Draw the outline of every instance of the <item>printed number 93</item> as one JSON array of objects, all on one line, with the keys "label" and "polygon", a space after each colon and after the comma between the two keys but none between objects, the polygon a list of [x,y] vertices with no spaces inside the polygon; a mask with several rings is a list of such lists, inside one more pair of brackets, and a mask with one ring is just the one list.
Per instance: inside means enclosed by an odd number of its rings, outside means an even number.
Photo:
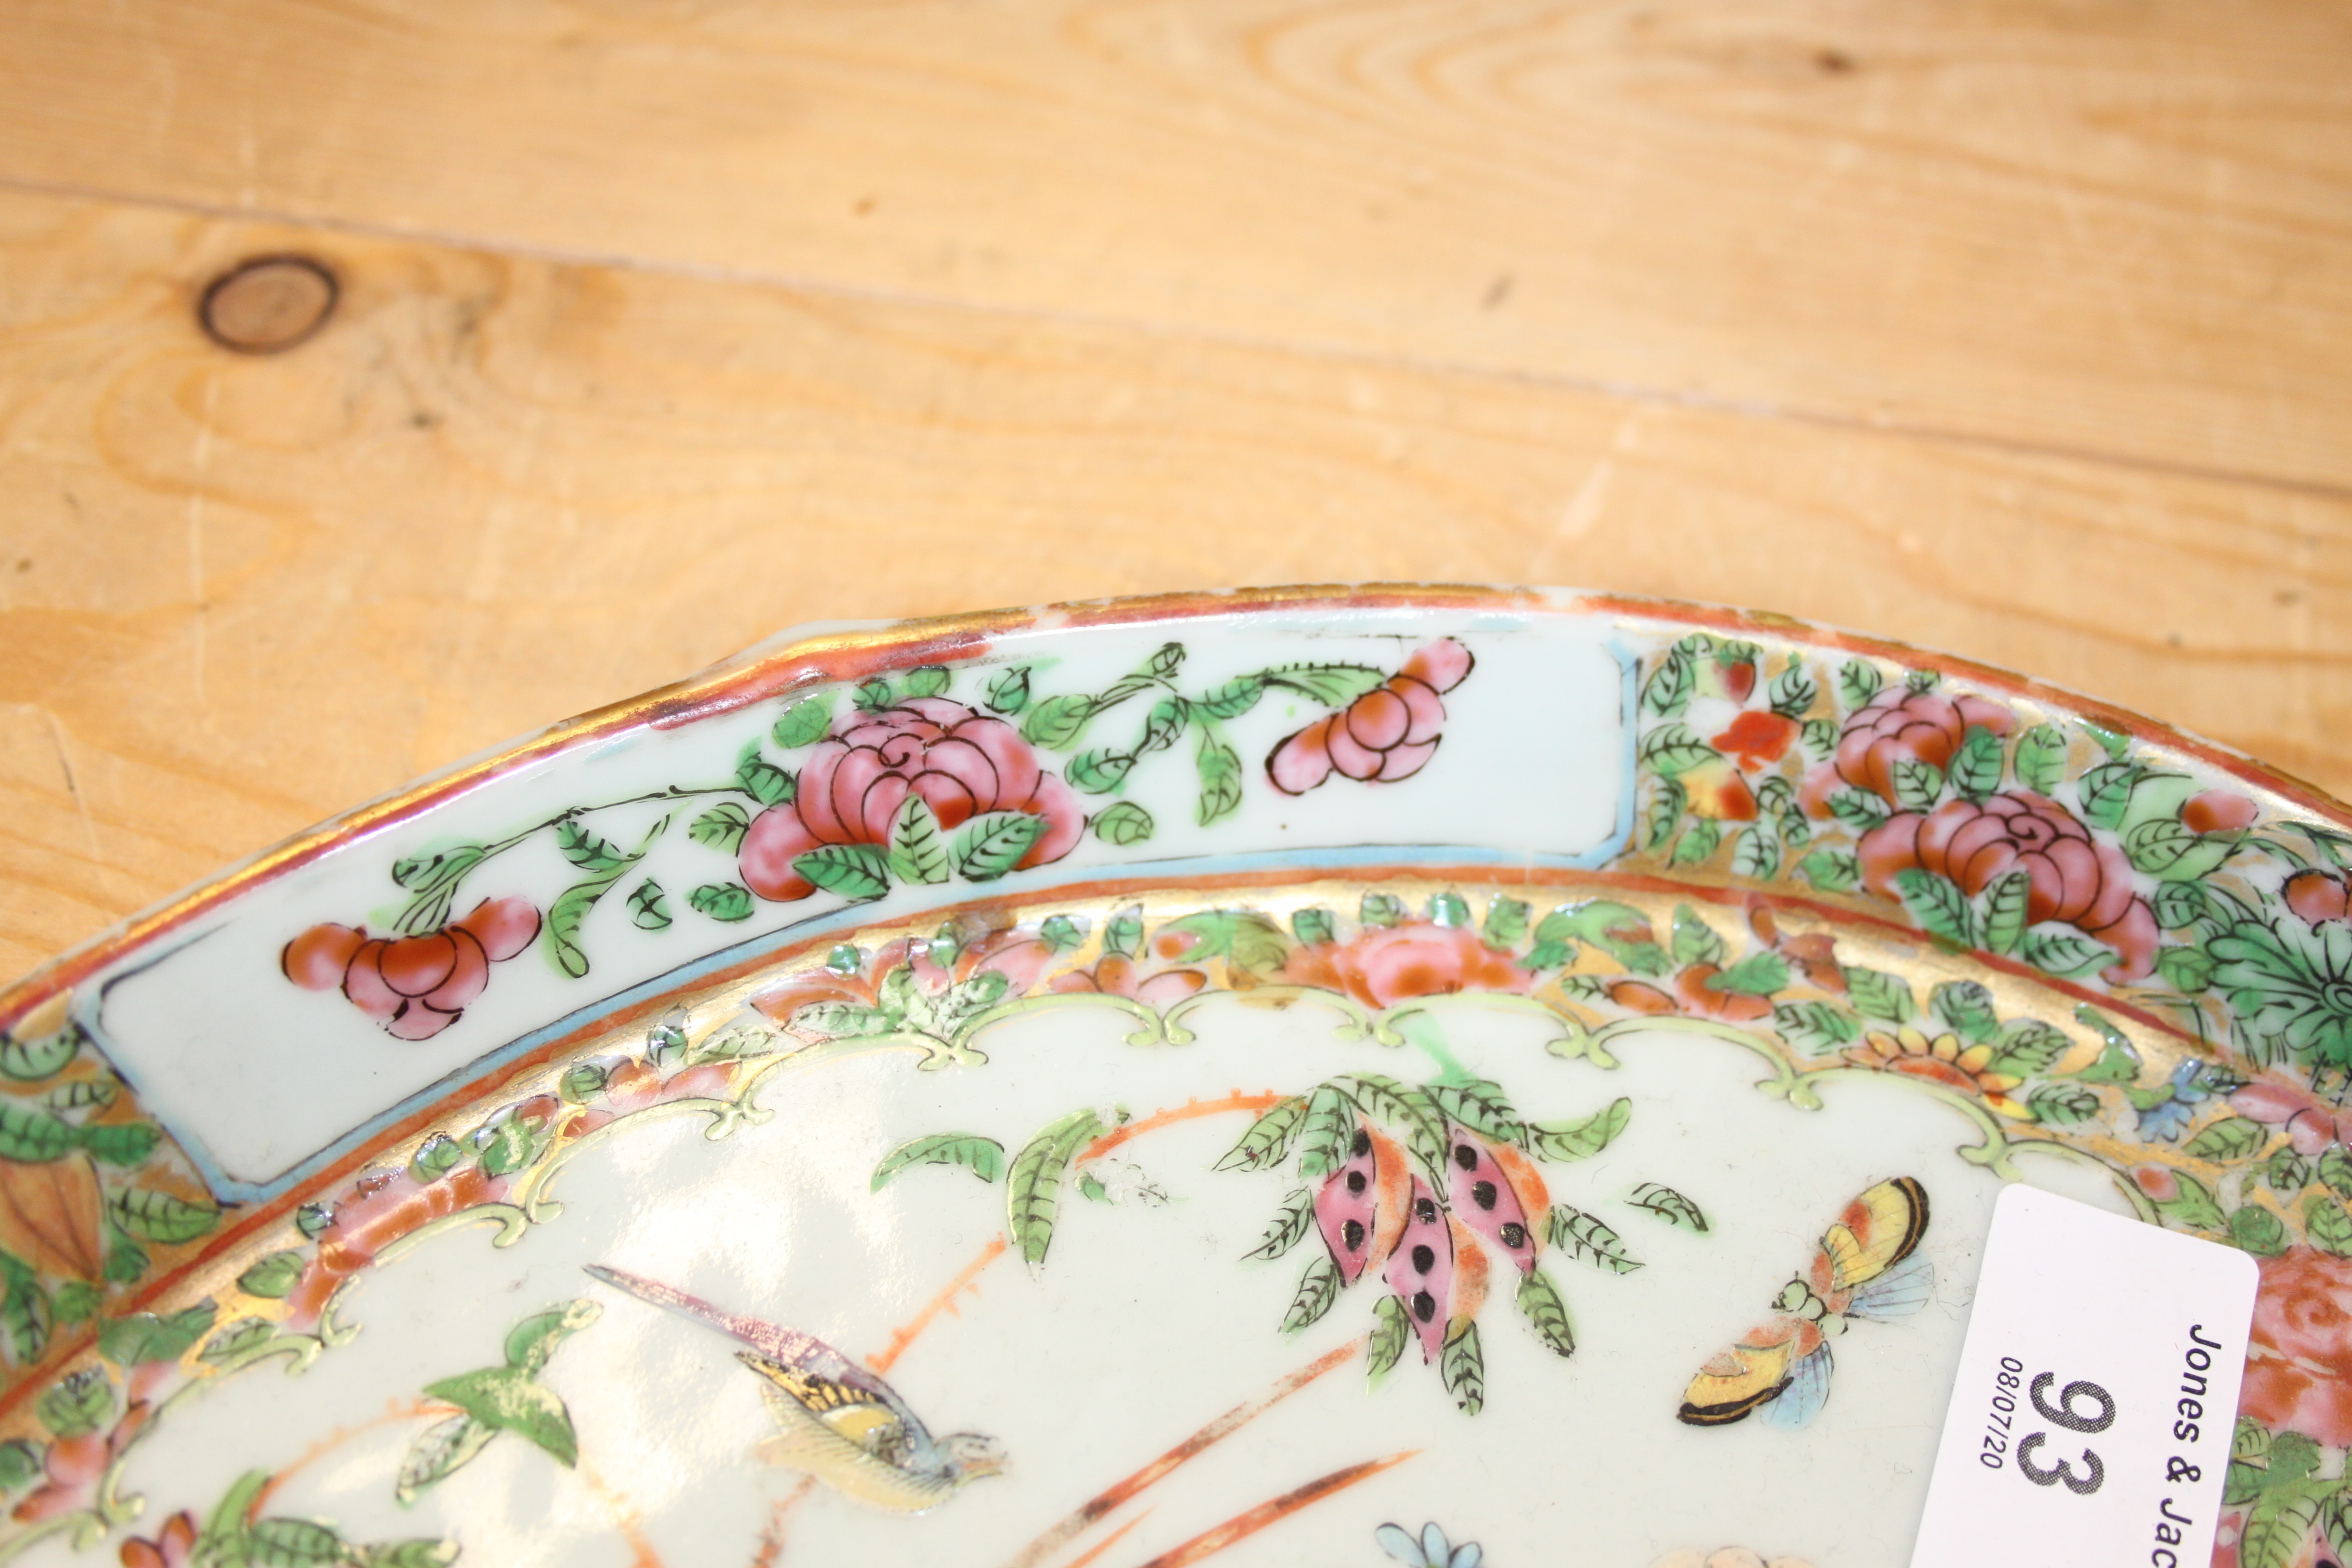
[{"label": "printed number 93", "polygon": [[[2046,1370],[2033,1377],[2028,1391],[2033,1408],[2052,1424],[2071,1432],[2088,1435],[2105,1431],[2116,1419],[2114,1398],[2099,1384],[2080,1380],[2066,1383],[2054,1405],[2047,1394],[2056,1377]],[[2050,1438],[2047,1432],[2036,1431],[2020,1439],[2014,1454],[2018,1471],[2034,1484],[2045,1487],[2062,1484],[2077,1496],[2096,1493],[2104,1482],[2104,1465],[2098,1454],[2086,1446],[2080,1453],[2081,1472],[2075,1469],[2075,1460],[2059,1459],[2047,1464],[2037,1463],[2034,1453]]]}]

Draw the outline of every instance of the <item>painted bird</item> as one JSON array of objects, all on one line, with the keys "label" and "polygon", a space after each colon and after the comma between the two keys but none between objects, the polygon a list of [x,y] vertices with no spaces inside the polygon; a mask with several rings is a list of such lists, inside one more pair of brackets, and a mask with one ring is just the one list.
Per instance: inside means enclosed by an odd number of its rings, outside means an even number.
[{"label": "painted bird", "polygon": [[690,1317],[746,1344],[735,1356],[761,1377],[760,1391],[779,1431],[759,1446],[768,1461],[807,1474],[859,1501],[895,1511],[921,1512],[939,1505],[972,1480],[1001,1472],[1006,1463],[1002,1444],[993,1437],[963,1431],[937,1439],[889,1385],[810,1334],[719,1309],[673,1287],[601,1265],[587,1265],[586,1273],[643,1301]]}]

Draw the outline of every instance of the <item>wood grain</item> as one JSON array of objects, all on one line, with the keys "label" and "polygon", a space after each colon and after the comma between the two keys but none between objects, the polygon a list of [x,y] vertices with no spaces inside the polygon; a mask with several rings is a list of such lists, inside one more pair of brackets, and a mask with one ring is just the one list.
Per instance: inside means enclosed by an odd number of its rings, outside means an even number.
[{"label": "wood grain", "polygon": [[1655,397],[2122,456],[2180,471],[2352,485],[2352,386],[2339,370],[2352,312],[2352,8],[2292,0],[1206,0],[931,0],[753,5],[706,0],[224,0],[206,5],[20,0],[0,20],[0,179],[786,282],[798,281],[1643,392]]},{"label": "wood grain", "polygon": [[[2176,720],[2346,791],[2352,772],[2352,503],[2339,496],[1956,441],[1629,399],[1589,390],[1017,315],[577,265],[327,231],[212,220],[119,202],[0,196],[0,713],[0,970],[18,970],[308,822],[538,724],[664,681],[789,624],[1188,586],[1384,578],[1570,582],[1760,605],[2018,666]],[[205,281],[241,257],[295,249],[322,257],[342,279],[343,305],[319,336],[280,357],[234,356],[202,338],[191,308]]]}]

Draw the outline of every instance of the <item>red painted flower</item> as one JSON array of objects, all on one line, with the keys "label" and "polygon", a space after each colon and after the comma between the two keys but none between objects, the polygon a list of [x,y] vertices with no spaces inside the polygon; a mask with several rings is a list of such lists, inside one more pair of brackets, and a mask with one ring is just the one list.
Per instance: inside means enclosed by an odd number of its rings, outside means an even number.
[{"label": "red painted flower", "polygon": [[395,937],[370,937],[364,929],[324,922],[299,934],[282,949],[281,965],[289,980],[311,990],[341,988],[345,996],[397,1038],[416,1042],[430,1038],[454,1023],[487,985],[488,964],[512,957],[528,947],[540,929],[540,912],[526,899],[509,897],[483,901],[465,918],[424,934]]},{"label": "red painted flower", "polygon": [[2330,921],[2344,921],[2352,911],[2352,891],[2343,875],[2308,869],[2287,878],[2283,891],[2284,899],[2290,909],[2312,927]]},{"label": "red painted flower", "polygon": [[2251,1354],[2246,1369],[2239,1409],[2275,1430],[2293,1430],[2331,1447],[2352,1446],[2352,1261],[2330,1257],[2307,1246],[2295,1246],[2279,1256],[2259,1260],[2261,1283],[2253,1321]]},{"label": "red painted flower", "polygon": [[2259,816],[2257,804],[2248,797],[2231,791],[2209,790],[2190,797],[2181,807],[2180,819],[2185,827],[2196,833],[2242,832],[2252,827]]},{"label": "red painted flower", "polygon": [[1887,687],[1847,719],[1835,752],[1835,772],[1847,783],[1895,803],[1894,768],[1900,760],[1920,761],[1941,769],[1947,766],[1971,726],[1980,726],[2004,738],[2014,726],[2013,715],[2000,705],[1969,694],[1951,699],[1933,691],[1917,692],[1904,687]]},{"label": "red painted flower", "polygon": [[1466,991],[1528,992],[1536,978],[1505,954],[1489,947],[1471,930],[1418,919],[1393,926],[1368,928],[1347,943],[1323,945],[1294,952],[1284,969],[1286,980],[1342,991],[1371,1007],[1380,1008],[1401,1001]]},{"label": "red painted flower", "polygon": [[1776,712],[1757,710],[1740,712],[1724,730],[1711,739],[1715,749],[1734,759],[1744,770],[1752,771],[1780,760],[1800,731],[1799,723]]},{"label": "red painted flower", "polygon": [[185,1568],[193,1560],[197,1534],[195,1522],[190,1512],[181,1511],[166,1519],[153,1540],[133,1537],[123,1543],[119,1556],[124,1568]]},{"label": "red painted flower", "polygon": [[1034,751],[1011,725],[948,699],[924,696],[872,713],[856,712],[837,721],[833,735],[817,744],[799,775],[794,801],[770,807],[753,820],[740,851],[740,872],[747,887],[764,899],[787,901],[806,897],[815,889],[792,865],[797,858],[823,845],[885,845],[902,804],[910,794],[924,799],[943,829],[952,830],[977,814],[1016,811],[1041,818],[1041,831],[1015,867],[1025,869],[1059,860],[1078,842],[1085,818],[1066,783],[1041,769]]},{"label": "red painted flower", "polygon": [[2129,864],[2118,847],[2093,842],[2088,829],[2054,800],[2022,789],[1977,800],[1951,800],[1927,814],[1899,813],[1863,836],[1858,849],[1865,883],[1883,898],[1899,899],[1896,874],[1918,868],[1949,878],[1972,897],[2014,869],[2029,874],[2028,923],[2053,921],[2071,925],[2118,952],[2118,961],[2102,973],[2112,982],[2135,980],[2151,972],[2159,932],[2149,904],[2136,893]]},{"label": "red painted flower", "polygon": [[1416,774],[1437,750],[1446,713],[1440,696],[1460,684],[1473,667],[1473,656],[1461,643],[1449,638],[1430,643],[1411,655],[1397,675],[1351,702],[1347,708],[1312,723],[1278,743],[1266,761],[1268,776],[1284,792],[1295,796],[1324,783],[1334,772],[1364,782],[1394,782]]}]

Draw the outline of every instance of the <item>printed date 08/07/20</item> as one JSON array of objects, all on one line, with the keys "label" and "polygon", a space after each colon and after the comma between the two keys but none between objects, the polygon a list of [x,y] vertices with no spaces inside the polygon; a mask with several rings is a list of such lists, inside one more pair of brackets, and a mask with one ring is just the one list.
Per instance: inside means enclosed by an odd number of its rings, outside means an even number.
[{"label": "printed date 08/07/20", "polygon": [[2038,1451],[2051,1440],[2049,1432],[2037,1429],[2017,1436],[2018,1416],[2016,1393],[2022,1386],[2033,1411],[2049,1424],[2075,1434],[2093,1435],[2107,1430],[2117,1417],[2114,1397],[2098,1383],[2082,1380],[2066,1382],[2052,1401],[2051,1390],[2058,1380],[2054,1372],[2040,1371],[2027,1380],[2024,1363],[2015,1357],[2003,1357],[1978,1458],[1988,1469],[2003,1469],[2013,1458],[2017,1472],[2034,1484],[2045,1487],[2061,1485],[2074,1494],[2087,1496],[2098,1491],[2105,1479],[2105,1465],[2098,1454],[2086,1445],[2076,1459],[2044,1458]]}]

